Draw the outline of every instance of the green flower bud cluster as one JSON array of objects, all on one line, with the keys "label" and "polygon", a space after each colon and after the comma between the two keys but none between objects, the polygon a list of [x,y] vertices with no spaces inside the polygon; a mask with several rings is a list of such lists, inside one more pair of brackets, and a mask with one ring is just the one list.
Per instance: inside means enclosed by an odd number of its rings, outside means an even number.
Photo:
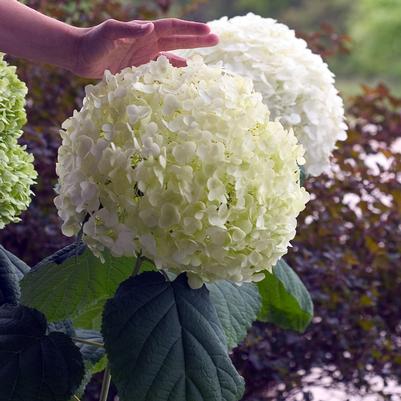
[{"label": "green flower bud cluster", "polygon": [[4,59],[2,54],[0,54],[0,229],[4,228],[7,223],[19,221],[18,217],[22,211],[26,210],[30,202],[32,193],[30,187],[35,181],[37,174],[33,165],[33,156],[26,152],[26,147],[18,144],[18,139],[22,134],[22,128],[26,121],[26,115],[24,107],[27,88],[25,84],[19,80],[16,74],[16,68],[8,65]]}]

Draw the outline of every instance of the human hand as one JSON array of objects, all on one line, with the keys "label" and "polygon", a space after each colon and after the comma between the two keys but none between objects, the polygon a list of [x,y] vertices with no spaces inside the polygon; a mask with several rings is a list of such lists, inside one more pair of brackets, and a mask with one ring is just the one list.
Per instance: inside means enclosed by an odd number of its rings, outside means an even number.
[{"label": "human hand", "polygon": [[70,70],[77,75],[90,78],[101,78],[105,70],[109,70],[114,74],[129,66],[137,66],[146,63],[162,54],[168,57],[171,63],[176,66],[185,66],[186,62],[184,58],[164,52],[177,49],[215,46],[218,42],[218,37],[210,33],[210,29],[206,24],[169,18],[149,22],[136,20],[128,22],[122,22],[110,19],[97,26],[90,28],[81,29],[77,37],[76,52],[76,60]]}]

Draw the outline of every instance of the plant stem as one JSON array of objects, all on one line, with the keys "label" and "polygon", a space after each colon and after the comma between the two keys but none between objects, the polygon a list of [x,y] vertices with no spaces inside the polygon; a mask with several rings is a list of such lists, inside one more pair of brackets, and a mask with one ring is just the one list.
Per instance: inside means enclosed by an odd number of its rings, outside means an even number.
[{"label": "plant stem", "polygon": [[83,235],[83,225],[82,225],[76,237],[76,239],[75,243],[78,245],[79,245],[82,239]]},{"label": "plant stem", "polygon": [[85,216],[79,231],[76,237],[76,244],[79,245],[82,239],[83,235],[84,224],[89,220],[90,216],[90,215],[88,212]]},{"label": "plant stem", "polygon": [[74,400],[77,401],[81,401],[74,393],[73,398]]},{"label": "plant stem", "polygon": [[170,279],[167,274],[164,270],[160,270],[160,273],[163,275],[167,282],[170,282]]},{"label": "plant stem", "polygon": [[100,397],[99,401],[107,401],[109,391],[111,380],[110,368],[108,364],[106,368],[106,370],[105,368],[103,379]]},{"label": "plant stem", "polygon": [[143,259],[141,254],[140,252],[137,256],[136,262],[134,268],[132,275],[132,276],[136,276],[138,274],[143,261],[145,260]]},{"label": "plant stem", "polygon": [[104,345],[105,344],[94,341],[83,339],[75,337],[72,337],[72,340],[75,342],[77,342],[89,345],[94,346],[101,348],[104,348]]}]

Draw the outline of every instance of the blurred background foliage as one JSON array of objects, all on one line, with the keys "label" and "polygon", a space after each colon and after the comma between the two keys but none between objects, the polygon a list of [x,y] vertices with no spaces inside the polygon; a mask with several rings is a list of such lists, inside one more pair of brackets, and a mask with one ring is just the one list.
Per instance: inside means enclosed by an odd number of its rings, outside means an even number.
[{"label": "blurred background foliage", "polygon": [[370,74],[378,74],[400,80],[401,74],[401,47],[399,42],[401,35],[401,2],[398,0],[359,0],[356,4],[349,27],[350,33],[355,43],[355,48],[359,49],[354,54],[353,58],[356,68]]},{"label": "blurred background foliage", "polygon": [[[313,400],[308,385],[344,386],[350,398],[352,394],[374,394],[374,400],[398,400],[397,395],[385,392],[385,384],[401,377],[401,100],[401,51],[398,42],[401,32],[401,0],[335,0],[331,1],[309,0],[159,0],[146,1],[116,0],[24,0],[27,4],[49,15],[78,26],[90,26],[110,17],[123,20],[172,16],[192,18],[205,21],[225,15],[231,16],[250,11],[277,18],[297,30],[314,51],[321,54],[338,76],[338,84],[346,100],[347,116],[350,128],[348,140],[339,144],[333,160],[335,166],[331,174],[308,180],[306,185],[313,198],[299,220],[298,233],[287,260],[300,275],[313,296],[317,314],[305,335],[284,331],[267,324],[256,323],[243,343],[233,353],[233,360],[248,382],[245,401],[290,400]],[[18,68],[19,74],[29,87],[27,106],[28,120],[23,140],[34,154],[40,179],[34,189],[36,196],[28,212],[23,215],[23,221],[0,232],[0,242],[32,265],[72,240],[61,235],[60,224],[53,204],[56,154],[60,141],[58,130],[61,124],[81,103],[84,85],[90,82],[49,66],[41,66],[9,58]],[[98,400],[100,376],[92,380],[85,397],[87,401]],[[373,386],[372,379],[380,378],[383,386]]]}]

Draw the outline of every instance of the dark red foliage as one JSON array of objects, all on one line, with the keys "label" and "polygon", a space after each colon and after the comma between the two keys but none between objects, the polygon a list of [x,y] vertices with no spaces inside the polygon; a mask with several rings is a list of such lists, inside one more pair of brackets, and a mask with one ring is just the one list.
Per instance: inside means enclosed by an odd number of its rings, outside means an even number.
[{"label": "dark red foliage", "polygon": [[315,53],[320,54],[324,58],[331,57],[340,54],[349,54],[349,46],[351,42],[351,38],[347,35],[341,34],[338,33],[330,23],[322,23],[319,30],[315,32],[297,32],[297,36],[303,39],[308,43],[308,47]]},{"label": "dark red foliage", "polygon": [[361,392],[370,390],[369,376],[378,375],[385,379],[401,377],[401,355],[399,351],[401,336],[401,119],[401,100],[392,96],[387,88],[381,85],[376,88],[364,88],[363,94],[355,98],[348,110],[349,136],[346,142],[340,143],[332,161],[335,165],[333,174],[308,179],[306,186],[313,198],[299,220],[298,234],[287,260],[297,271],[310,291],[315,304],[315,319],[303,336],[262,324],[255,324],[247,339],[234,353],[233,359],[247,381],[247,401],[284,399],[292,390],[301,391],[301,380],[317,367],[321,369],[322,376],[329,376],[335,382],[350,384]]}]

